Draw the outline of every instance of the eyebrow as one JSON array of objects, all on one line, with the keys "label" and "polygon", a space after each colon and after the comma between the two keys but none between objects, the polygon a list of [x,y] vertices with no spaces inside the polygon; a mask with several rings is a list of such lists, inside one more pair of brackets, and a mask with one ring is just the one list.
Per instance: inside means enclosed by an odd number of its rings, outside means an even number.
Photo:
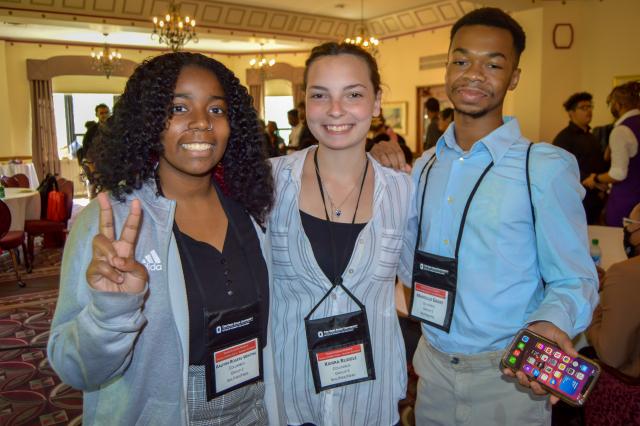
[{"label": "eyebrow", "polygon": [[[502,53],[498,52],[491,52],[485,55],[491,58],[499,57],[504,59],[507,60],[506,56]],[[458,52],[464,54],[469,54],[469,50],[462,48],[455,48],[452,53],[454,53]]]},{"label": "eyebrow", "polygon": [[[366,85],[359,83],[355,83],[357,84],[352,84],[344,87],[342,90],[349,90],[361,87],[366,89],[367,87]],[[308,87],[311,89],[328,91],[329,89],[323,86],[319,86],[316,85]]]},{"label": "eyebrow", "polygon": [[[194,97],[190,94],[182,93],[175,93],[173,98],[183,98],[190,99]],[[209,96],[208,100],[219,100],[226,101],[226,98],[223,96],[216,95],[213,95]]]}]

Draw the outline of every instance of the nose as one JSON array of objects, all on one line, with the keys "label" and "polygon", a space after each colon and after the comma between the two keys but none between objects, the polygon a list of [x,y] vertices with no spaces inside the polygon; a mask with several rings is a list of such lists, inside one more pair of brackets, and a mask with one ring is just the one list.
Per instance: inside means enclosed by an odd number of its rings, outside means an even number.
[{"label": "nose", "polygon": [[342,103],[342,99],[338,98],[337,99],[333,98],[332,98],[329,105],[328,115],[332,117],[339,117],[343,115],[344,111]]},{"label": "nose", "polygon": [[477,61],[472,61],[469,66],[465,72],[465,77],[472,81],[484,81],[485,78],[483,65]]},{"label": "nose", "polygon": [[189,124],[189,129],[192,130],[209,131],[213,130],[212,126],[212,122],[211,122],[206,110],[202,111],[198,109],[194,109],[192,113],[191,120]]}]

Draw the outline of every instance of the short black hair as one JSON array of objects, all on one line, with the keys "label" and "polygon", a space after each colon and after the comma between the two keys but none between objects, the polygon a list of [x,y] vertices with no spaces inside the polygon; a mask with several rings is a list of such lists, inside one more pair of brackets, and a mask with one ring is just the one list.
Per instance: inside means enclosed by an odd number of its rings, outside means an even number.
[{"label": "short black hair", "polygon": [[440,110],[440,104],[438,100],[436,98],[430,97],[425,101],[424,106],[427,111],[434,112],[439,112]]},{"label": "short black hair", "polygon": [[484,7],[471,11],[459,19],[452,27],[450,35],[450,43],[459,29],[465,26],[481,25],[505,29],[511,33],[516,53],[516,59],[519,60],[521,53],[525,50],[526,38],[524,31],[520,24],[504,11],[498,8],[488,7]]},{"label": "short black hair", "polygon": [[110,109],[107,104],[102,103],[100,104],[99,104],[95,107],[95,111],[96,115],[98,113],[98,109],[103,108],[107,108],[105,109],[110,110]]},{"label": "short black hair", "polygon": [[452,119],[453,121],[454,113],[454,109],[450,107],[447,107],[441,111],[441,115],[443,119]]},{"label": "short black hair", "polygon": [[583,101],[592,101],[593,97],[590,93],[586,92],[579,92],[570,96],[563,104],[563,106],[567,112],[575,110],[578,104]]}]

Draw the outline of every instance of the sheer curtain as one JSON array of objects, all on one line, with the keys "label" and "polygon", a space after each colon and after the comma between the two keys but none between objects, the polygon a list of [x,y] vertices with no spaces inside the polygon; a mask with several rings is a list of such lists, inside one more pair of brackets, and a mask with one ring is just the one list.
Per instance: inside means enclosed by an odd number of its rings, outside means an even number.
[{"label": "sheer curtain", "polygon": [[58,158],[54,115],[53,106],[52,86],[50,78],[49,80],[31,80],[32,130],[32,160],[40,182],[48,172],[54,174],[60,172],[60,162]]}]

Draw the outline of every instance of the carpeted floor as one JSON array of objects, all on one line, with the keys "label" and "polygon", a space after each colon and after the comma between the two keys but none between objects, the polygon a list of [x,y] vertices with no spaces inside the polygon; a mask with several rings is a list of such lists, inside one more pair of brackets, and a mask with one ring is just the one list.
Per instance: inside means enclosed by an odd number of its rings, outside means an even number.
[{"label": "carpeted floor", "polygon": [[19,425],[34,426],[45,426],[63,424],[76,426],[81,424],[82,402],[82,393],[61,382],[49,365],[46,355],[46,343],[48,339],[50,326],[58,294],[58,290],[48,290],[27,294],[0,298],[0,424],[7,426]]}]

